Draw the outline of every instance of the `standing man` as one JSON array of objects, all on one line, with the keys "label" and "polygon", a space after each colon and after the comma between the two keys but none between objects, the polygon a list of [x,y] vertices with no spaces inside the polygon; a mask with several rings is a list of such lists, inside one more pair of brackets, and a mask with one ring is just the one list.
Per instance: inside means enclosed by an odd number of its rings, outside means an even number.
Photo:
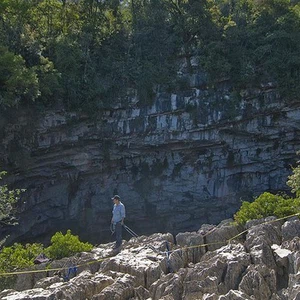
[{"label": "standing man", "polygon": [[112,199],[114,203],[113,209],[112,211],[113,217],[112,215],[111,223],[113,224],[116,235],[116,243],[114,247],[114,249],[118,249],[122,244],[122,227],[124,223],[125,213],[125,207],[123,203],[121,202],[120,197],[119,195],[115,195]]}]

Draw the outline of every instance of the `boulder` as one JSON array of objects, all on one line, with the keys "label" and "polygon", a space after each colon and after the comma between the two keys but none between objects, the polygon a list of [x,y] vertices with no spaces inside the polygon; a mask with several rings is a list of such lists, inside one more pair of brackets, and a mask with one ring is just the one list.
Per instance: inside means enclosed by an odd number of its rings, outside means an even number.
[{"label": "boulder", "polygon": [[203,235],[199,232],[186,232],[184,233],[180,233],[176,235],[176,240],[177,246],[181,248],[182,250],[182,256],[184,264],[184,266],[187,266],[189,262],[196,263],[200,261],[200,259],[206,251],[204,244],[204,240]]},{"label": "boulder", "polygon": [[274,244],[281,244],[281,227],[279,223],[269,223],[265,224],[265,223],[254,226],[248,229],[248,232],[246,236],[245,246],[247,250],[250,253],[252,261],[256,264],[264,264],[272,269],[276,269],[276,264],[271,247]]},{"label": "boulder", "polygon": [[103,262],[100,269],[103,272],[110,270],[123,273],[132,275],[135,279],[134,286],[143,286],[147,288],[155,281],[161,276],[161,273],[167,273],[167,261],[165,253],[153,253],[153,249],[145,248],[143,245],[134,249],[126,249],[117,255]]},{"label": "boulder", "polygon": [[252,300],[249,296],[242,292],[237,290],[231,290],[225,295],[223,295],[218,298],[218,300]]},{"label": "boulder", "polygon": [[31,299],[38,300],[56,300],[60,299],[58,298],[50,292],[52,291],[41,289],[43,288],[38,288],[34,289],[30,289],[22,291],[6,290],[0,293],[0,299],[5,300],[14,300],[12,299],[25,300]]},{"label": "boulder", "polygon": [[150,295],[149,290],[148,290],[142,286],[138,286],[140,287],[135,288],[135,295],[136,299],[141,300],[150,298]]},{"label": "boulder", "polygon": [[34,288],[41,288],[45,289],[55,283],[62,282],[63,282],[63,279],[60,277],[56,275],[57,276],[43,278],[36,282],[36,285],[35,283]]},{"label": "boulder", "polygon": [[282,226],[282,239],[283,241],[287,241],[292,239],[295,237],[300,237],[300,222],[299,218],[294,218],[294,219],[286,221]]},{"label": "boulder", "polygon": [[163,299],[163,297],[171,296],[173,300],[180,300],[184,298],[182,298],[183,290],[183,282],[185,278],[187,271],[186,269],[181,269],[175,274],[171,273],[163,276],[158,280],[152,284],[149,290],[150,292],[151,299],[156,300]]},{"label": "boulder", "polygon": [[276,293],[276,275],[275,271],[270,269],[264,265],[250,265],[247,269],[246,273],[243,277],[239,285],[238,289],[250,297],[253,296],[257,300],[264,300],[271,299],[272,295]]},{"label": "boulder", "polygon": [[[88,299],[97,300],[102,300],[113,299],[117,300],[128,299],[132,298],[135,294],[134,287],[133,289],[135,277],[134,279],[134,277],[127,274],[119,274],[113,283],[102,290],[100,293],[88,298]],[[73,298],[76,299],[80,299],[78,298]]]},{"label": "boulder", "polygon": [[[204,241],[207,245],[206,247],[208,251],[212,251],[217,249],[227,244],[229,240],[236,236],[241,232],[241,228],[239,226],[227,224],[226,223],[220,227],[216,227],[204,235]],[[236,239],[239,241],[242,241],[242,237],[238,236]]]}]

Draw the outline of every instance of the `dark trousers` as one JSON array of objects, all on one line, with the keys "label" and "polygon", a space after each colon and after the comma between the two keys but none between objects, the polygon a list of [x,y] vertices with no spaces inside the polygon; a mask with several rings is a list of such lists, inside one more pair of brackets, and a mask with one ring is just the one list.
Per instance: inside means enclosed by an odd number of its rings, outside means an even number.
[{"label": "dark trousers", "polygon": [[121,222],[119,222],[115,224],[115,228],[116,240],[116,248],[120,247],[122,244],[122,226]]}]

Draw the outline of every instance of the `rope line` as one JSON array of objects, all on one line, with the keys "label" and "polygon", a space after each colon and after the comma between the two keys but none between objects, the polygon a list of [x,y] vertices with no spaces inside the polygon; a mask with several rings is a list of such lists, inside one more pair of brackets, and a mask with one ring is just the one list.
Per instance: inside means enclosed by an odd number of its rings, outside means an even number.
[{"label": "rope line", "polygon": [[[71,267],[62,267],[60,268],[52,268],[40,270],[36,270],[18,271],[12,272],[0,273],[0,277],[3,276],[7,276],[25,274],[40,273],[45,272],[49,272],[58,271],[67,270]],[[76,267],[77,268],[82,267],[93,264],[99,262],[101,262],[109,258],[114,257],[114,255],[111,255],[97,260],[93,260],[79,265],[75,265],[74,268]]]},{"label": "rope line", "polygon": [[[283,220],[289,218],[296,216],[299,216],[300,214],[300,213],[298,213],[284,217],[268,221],[267,221],[263,223],[257,225],[264,225],[269,224],[274,222]],[[249,229],[243,231],[237,235],[227,240],[229,242],[234,239],[240,236],[249,231],[250,227]]]},{"label": "rope line", "polygon": [[[175,250],[161,251],[157,252],[163,255],[168,255],[174,252],[191,249],[203,247],[220,244],[229,243],[233,240],[249,231],[252,228],[249,228],[229,239],[221,242],[215,242],[196,245],[191,246],[187,246],[176,249]],[[62,267],[60,268],[52,268],[40,270],[34,270],[20,271],[10,272],[0,273],[0,277],[3,276],[10,276],[14,275],[27,274],[38,273],[47,272],[60,271],[69,269],[69,267]],[[100,259],[94,260],[79,265],[73,266],[77,268],[78,268],[90,265],[99,262],[101,262],[115,256],[116,255],[111,255]],[[300,216],[300,212],[295,214],[284,217],[272,220],[258,224],[259,225],[263,225],[286,219],[296,216]],[[211,230],[202,237],[204,237],[210,234],[215,231],[218,227],[218,225]],[[149,248],[153,250],[153,246],[149,247]]]},{"label": "rope line", "polygon": [[[181,248],[169,251],[169,253],[175,252],[184,249],[190,249],[204,247],[211,245],[229,243],[233,240],[249,231],[252,228],[250,228],[243,231],[231,238],[224,241],[219,242],[215,242],[203,244],[196,245],[183,247]],[[300,213],[295,213],[297,214],[294,214],[280,218],[268,221],[258,224],[256,225],[264,225],[278,221],[290,218],[296,216],[300,216]],[[203,236],[206,236],[214,231],[214,229],[207,234]],[[166,252],[161,252],[164,253]]]}]

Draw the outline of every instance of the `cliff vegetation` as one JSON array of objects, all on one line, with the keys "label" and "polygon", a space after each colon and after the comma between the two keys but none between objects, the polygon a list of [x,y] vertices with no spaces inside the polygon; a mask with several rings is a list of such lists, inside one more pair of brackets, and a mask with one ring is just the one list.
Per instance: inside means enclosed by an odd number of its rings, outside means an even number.
[{"label": "cliff vegetation", "polygon": [[[205,74],[205,88],[213,88],[216,82],[229,79],[235,91],[247,87],[254,87],[262,83],[275,82],[286,97],[292,98],[299,92],[300,68],[300,5],[298,1],[280,0],[148,0],[109,0],[105,1],[89,0],[68,1],[64,0],[3,0],[0,4],[0,103],[2,107],[24,105],[36,100],[36,105],[53,105],[57,102],[63,102],[67,108],[94,112],[111,106],[115,102],[125,98],[131,93],[137,93],[140,103],[151,101],[155,92],[165,90],[174,91],[186,88],[187,82],[184,74],[199,72]],[[185,60],[185,70],[180,70],[178,61]],[[196,59],[198,64],[193,64],[191,58]]]}]

